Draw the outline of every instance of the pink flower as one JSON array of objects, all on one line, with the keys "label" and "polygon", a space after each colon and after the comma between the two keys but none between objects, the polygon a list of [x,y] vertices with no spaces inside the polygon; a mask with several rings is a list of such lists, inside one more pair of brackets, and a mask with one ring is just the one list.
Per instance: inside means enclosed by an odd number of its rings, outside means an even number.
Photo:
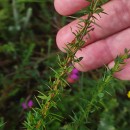
[{"label": "pink flower", "polygon": [[27,109],[27,104],[23,102],[22,105],[22,107],[23,109]]},{"label": "pink flower", "polygon": [[73,74],[70,75],[70,79],[71,78],[75,80],[78,80],[79,78],[80,77],[76,74],[71,73]]},{"label": "pink flower", "polygon": [[32,100],[29,100],[27,103],[25,102],[22,103],[22,107],[24,110],[30,108],[34,107],[32,106],[34,105]]},{"label": "pink flower", "polygon": [[79,74],[79,71],[75,68],[73,68],[72,73],[75,74]]},{"label": "pink flower", "polygon": [[31,108],[32,108],[33,104],[33,102],[34,101],[30,100],[28,102],[28,107]]},{"label": "pink flower", "polygon": [[75,83],[79,78],[79,71],[75,68],[73,68],[73,69],[70,73],[67,78],[68,83]]}]

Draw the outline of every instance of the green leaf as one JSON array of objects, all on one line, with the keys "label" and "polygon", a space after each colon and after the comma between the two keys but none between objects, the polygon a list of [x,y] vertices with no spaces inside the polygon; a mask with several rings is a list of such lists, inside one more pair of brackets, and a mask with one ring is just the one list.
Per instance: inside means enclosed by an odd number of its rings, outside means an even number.
[{"label": "green leaf", "polygon": [[100,93],[98,94],[99,98],[103,98],[104,97],[104,93]]},{"label": "green leaf", "polygon": [[80,57],[76,59],[74,59],[74,62],[80,62],[83,58],[84,57]]},{"label": "green leaf", "polygon": [[103,10],[102,8],[99,8],[95,10],[95,13],[98,14],[104,11]]}]

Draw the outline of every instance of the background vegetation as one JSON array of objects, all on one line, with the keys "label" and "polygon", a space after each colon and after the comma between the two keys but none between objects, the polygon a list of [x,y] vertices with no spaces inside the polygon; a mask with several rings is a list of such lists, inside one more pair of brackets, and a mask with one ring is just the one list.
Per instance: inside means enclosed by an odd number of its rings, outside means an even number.
[{"label": "background vegetation", "polygon": [[[26,113],[32,109],[28,107],[25,109],[22,105],[23,103],[27,104],[31,99],[33,102],[33,107],[39,106],[38,105],[34,97],[38,95],[38,91],[45,92],[49,89],[45,84],[49,81],[49,77],[54,75],[50,68],[51,67],[57,69],[57,54],[64,55],[57,48],[55,43],[55,39],[56,33],[64,24],[72,20],[70,19],[59,16],[55,11],[53,5],[53,0],[40,0],[36,2],[35,0],[0,0],[0,67],[0,130],[23,130],[23,123],[26,117]],[[127,96],[127,94],[130,89],[130,83],[117,80],[113,80],[110,85],[105,95],[100,95],[103,99],[100,109],[94,110],[93,109],[91,117],[89,120],[88,129],[95,130],[130,130],[130,110],[129,112],[130,104],[130,100]],[[84,104],[89,97],[90,94],[95,87],[98,81],[103,75],[104,68],[96,70],[86,73],[80,73],[80,79],[75,83],[70,86],[66,86],[65,91],[58,103],[58,110],[56,113],[62,117],[60,120],[56,120],[49,122],[47,126],[47,130],[53,130],[64,129],[68,128],[67,123],[69,123],[74,115],[79,113],[80,110],[79,101],[81,106],[84,106]],[[84,126],[81,126],[80,130],[85,130]]]}]

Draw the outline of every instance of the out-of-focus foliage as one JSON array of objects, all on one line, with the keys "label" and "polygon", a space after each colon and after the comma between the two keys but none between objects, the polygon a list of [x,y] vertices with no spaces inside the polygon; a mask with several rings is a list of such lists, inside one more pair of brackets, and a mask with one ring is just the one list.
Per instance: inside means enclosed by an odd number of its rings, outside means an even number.
[{"label": "out-of-focus foliage", "polygon": [[[25,120],[26,114],[31,108],[24,110],[22,107],[22,102],[27,102],[32,98],[34,102],[34,107],[38,105],[33,96],[38,94],[37,90],[44,92],[48,91],[49,89],[46,85],[49,79],[49,75],[53,77],[53,74],[49,67],[57,68],[56,57],[57,59],[57,53],[60,53],[57,48],[55,42],[56,31],[62,26],[67,22],[65,17],[59,16],[55,11],[53,5],[53,0],[0,0],[0,66],[0,130],[15,130],[23,130],[23,121]],[[130,99],[126,97],[130,87],[129,82],[123,82],[116,80],[111,83],[109,89],[104,97],[103,104],[100,105],[105,107],[100,109],[95,112],[90,120],[88,125],[88,129],[95,130],[95,129],[102,130],[130,130],[130,119],[129,121],[130,113],[129,109],[130,107]],[[58,111],[56,111],[56,114],[61,116],[60,120],[55,120],[47,124],[47,130],[69,129],[68,123],[72,120],[71,117],[73,117],[75,112],[78,114],[81,110],[80,109],[79,102],[82,107],[84,106],[85,99],[89,99],[89,95],[94,88],[98,79],[102,76],[102,70],[97,70],[84,74],[80,74],[80,80],[76,83],[70,86],[66,87],[66,90],[59,101],[58,107]],[[81,126],[81,130],[84,130],[84,126],[85,125]]]},{"label": "out-of-focus foliage", "polygon": [[59,16],[54,10],[53,5],[53,1],[51,0],[44,1],[40,0],[36,2],[32,0],[27,1],[19,0],[0,0],[0,59],[0,116],[3,117],[6,123],[4,129],[11,129],[9,130],[18,129],[22,129],[22,125],[26,111],[24,111],[21,105],[22,102],[34,98],[34,95],[37,95],[37,89],[42,91],[46,90],[46,86],[42,85],[47,83],[48,77],[52,74],[48,66],[56,66],[55,62],[56,54],[58,50],[55,44],[55,36],[57,31],[65,22],[65,18]]}]

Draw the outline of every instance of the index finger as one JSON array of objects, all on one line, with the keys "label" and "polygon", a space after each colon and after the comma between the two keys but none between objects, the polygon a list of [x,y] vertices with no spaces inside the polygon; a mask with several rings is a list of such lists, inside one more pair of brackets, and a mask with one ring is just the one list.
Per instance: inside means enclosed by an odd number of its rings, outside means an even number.
[{"label": "index finger", "polygon": [[89,4],[90,3],[85,0],[54,0],[54,5],[57,12],[62,15],[69,15],[74,13],[89,5]]}]

